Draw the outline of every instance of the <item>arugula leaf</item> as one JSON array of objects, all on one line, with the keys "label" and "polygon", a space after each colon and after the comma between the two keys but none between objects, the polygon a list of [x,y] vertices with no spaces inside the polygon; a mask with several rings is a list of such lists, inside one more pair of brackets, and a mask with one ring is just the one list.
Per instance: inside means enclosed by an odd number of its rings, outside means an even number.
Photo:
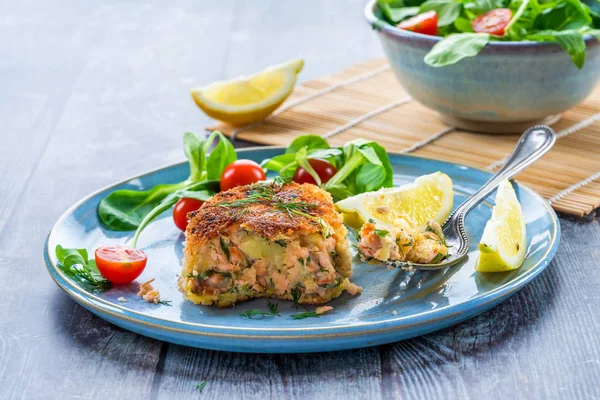
[{"label": "arugula leaf", "polygon": [[453,64],[467,57],[472,57],[478,54],[488,43],[490,39],[490,35],[485,33],[461,33],[448,36],[434,45],[430,52],[424,58],[425,63],[433,67],[441,67]]},{"label": "arugula leaf", "polygon": [[[203,190],[203,187],[198,188],[197,184],[208,180],[219,179],[223,169],[237,158],[234,148],[228,140],[219,132],[215,131],[206,140],[202,140],[198,135],[187,131],[184,135],[184,151],[188,159],[190,168],[190,174],[188,179],[180,183],[158,185],[148,190],[143,191],[129,190],[118,190],[111,193],[102,200],[98,207],[98,216],[105,227],[111,230],[123,231],[136,230],[149,213],[154,211],[157,207],[162,206],[161,202],[169,195],[180,190],[186,191]],[[210,147],[215,140],[219,140],[213,151],[207,156]]]},{"label": "arugula leaf", "polygon": [[94,259],[88,259],[88,254],[85,249],[69,248],[64,248],[60,245],[57,245],[55,251],[58,262],[57,267],[72,279],[76,281],[85,289],[94,293],[99,293],[111,288],[111,283],[102,277],[97,267]]},{"label": "arugula leaf", "polygon": [[423,13],[432,10],[436,12],[438,17],[438,27],[444,27],[453,24],[456,19],[460,16],[462,8],[462,4],[454,0],[428,0],[422,4],[420,8],[419,13]]}]

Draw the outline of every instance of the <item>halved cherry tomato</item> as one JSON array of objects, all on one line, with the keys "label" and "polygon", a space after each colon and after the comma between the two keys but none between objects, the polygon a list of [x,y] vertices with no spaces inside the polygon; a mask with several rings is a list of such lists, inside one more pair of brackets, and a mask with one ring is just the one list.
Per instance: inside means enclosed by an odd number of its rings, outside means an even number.
[{"label": "halved cherry tomato", "polygon": [[187,227],[188,221],[188,213],[198,210],[204,203],[203,201],[195,199],[189,198],[181,198],[175,205],[173,211],[173,219],[175,224],[180,230],[185,231]]},{"label": "halved cherry tomato", "polygon": [[103,246],[96,249],[95,254],[95,259],[98,270],[103,277],[114,284],[126,284],[131,282],[137,278],[143,271],[147,262],[147,256],[143,251],[122,245],[116,245],[112,246]]},{"label": "halved cherry tomato", "polygon": [[436,12],[432,10],[415,16],[407,19],[401,22],[397,26],[398,28],[410,31],[428,35],[436,35],[438,26],[438,17]]},{"label": "halved cherry tomato", "polygon": [[[315,171],[321,180],[321,183],[325,183],[331,179],[337,172],[337,169],[330,163],[324,160],[318,159],[309,159],[309,163]],[[294,174],[293,181],[301,184],[306,183],[316,184],[315,179],[302,167],[298,167]]]},{"label": "halved cherry tomato", "polygon": [[475,32],[482,33],[487,33],[498,36],[504,35],[505,29],[512,17],[512,13],[510,9],[504,8],[492,10],[484,14],[479,16],[472,21],[472,27]]},{"label": "halved cherry tomato", "polygon": [[253,161],[241,159],[243,160],[237,160],[226,167],[221,176],[220,185],[221,191],[225,191],[237,186],[248,185],[259,181],[266,180],[266,175],[260,165]]}]

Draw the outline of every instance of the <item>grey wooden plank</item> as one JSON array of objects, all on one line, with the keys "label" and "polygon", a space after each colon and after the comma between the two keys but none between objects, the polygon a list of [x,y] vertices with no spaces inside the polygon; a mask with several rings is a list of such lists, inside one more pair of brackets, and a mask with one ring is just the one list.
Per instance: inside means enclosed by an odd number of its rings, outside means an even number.
[{"label": "grey wooden plank", "polygon": [[198,393],[197,384],[203,381],[208,382],[202,392],[212,399],[299,399],[342,398],[341,393],[345,399],[376,399],[383,398],[380,392],[381,371],[379,361],[379,353],[377,348],[360,349],[354,351],[307,354],[246,354],[189,349],[181,346],[169,345],[164,369],[159,371],[160,386],[156,395],[158,399],[188,398]]},{"label": "grey wooden plank", "polygon": [[[23,4],[20,8],[11,3],[0,4],[0,37],[2,41],[0,48],[0,116],[3,144],[0,148],[0,210],[0,232],[4,229],[10,213],[18,202],[25,186],[42,153],[63,109],[71,95],[72,88],[90,50],[90,45],[83,42],[80,36],[72,34],[83,29],[86,11],[75,4],[61,13],[61,18],[52,18],[54,4],[40,2],[39,4]],[[92,44],[95,40],[95,32],[86,33]]]},{"label": "grey wooden plank", "polygon": [[[5,300],[0,312],[0,398],[104,398],[109,394],[114,398],[145,399],[149,396],[163,343],[126,332],[98,319],[68,299],[45,273],[41,256],[45,236],[59,215],[74,202],[86,194],[114,181],[174,161],[184,159],[181,144],[183,130],[200,130],[206,121],[189,97],[189,88],[198,83],[194,80],[211,81],[220,76],[227,47],[228,17],[236,3],[231,1],[203,9],[201,5],[183,1],[164,9],[160,3],[109,2],[101,3],[62,2],[62,8],[50,3],[36,9],[36,3],[19,5],[10,17],[9,31],[16,36],[23,29],[32,29],[22,50],[4,47],[2,51],[13,57],[0,62],[16,81],[6,92],[20,94],[22,84],[31,81],[29,90],[41,100],[14,102],[15,96],[5,98],[11,108],[3,109],[1,115],[15,131],[0,163],[6,196],[12,203],[2,202],[2,223],[7,228],[0,232],[0,274]],[[198,48],[195,38],[216,35]],[[11,165],[22,158],[23,167]]]}]

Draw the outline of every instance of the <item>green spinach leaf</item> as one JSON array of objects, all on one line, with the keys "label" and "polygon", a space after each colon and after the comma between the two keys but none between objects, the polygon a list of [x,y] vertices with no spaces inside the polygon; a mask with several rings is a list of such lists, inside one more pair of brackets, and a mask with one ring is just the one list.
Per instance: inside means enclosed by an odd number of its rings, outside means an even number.
[{"label": "green spinach leaf", "polygon": [[453,64],[467,57],[472,57],[476,55],[487,45],[490,40],[490,35],[485,33],[461,33],[450,35],[434,45],[430,52],[424,58],[425,63],[433,67],[441,67]]},{"label": "green spinach leaf", "polygon": [[433,10],[437,13],[438,19],[438,27],[444,27],[453,24],[456,19],[460,16],[462,8],[462,3],[458,2],[454,0],[428,0],[421,5],[419,12],[422,13]]}]

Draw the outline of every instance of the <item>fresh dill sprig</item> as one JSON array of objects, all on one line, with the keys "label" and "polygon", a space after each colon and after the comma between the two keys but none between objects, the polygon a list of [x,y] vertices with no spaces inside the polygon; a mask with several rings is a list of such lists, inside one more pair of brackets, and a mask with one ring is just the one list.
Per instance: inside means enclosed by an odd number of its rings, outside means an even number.
[{"label": "fresh dill sprig", "polygon": [[[262,311],[257,309],[241,311],[239,314],[240,316],[249,318],[250,319],[261,319],[266,316],[280,316],[278,309],[279,304],[268,301],[267,304],[269,311]],[[252,318],[256,316],[261,318]]]},{"label": "fresh dill sprig", "polygon": [[293,307],[297,309],[298,307],[298,303],[301,296],[301,294],[300,290],[296,287],[297,288],[293,288],[290,293],[291,293],[293,301]]},{"label": "fresh dill sprig", "polygon": [[269,301],[267,301],[267,305],[270,313],[273,315],[280,316],[278,309],[279,303],[273,303]]},{"label": "fresh dill sprig", "polygon": [[207,384],[207,382],[205,381],[203,381],[199,383],[196,387],[200,392],[201,393],[202,393],[204,389]]},{"label": "fresh dill sprig", "polygon": [[58,261],[57,266],[61,271],[72,279],[78,282],[85,289],[93,293],[100,293],[111,288],[112,284],[101,275],[96,265],[95,259],[88,259],[87,249],[63,248],[61,245],[57,245],[55,251],[56,256]]},{"label": "fresh dill sprig", "polygon": [[447,254],[438,253],[429,263],[431,264],[435,264],[439,263],[449,257],[448,256]]},{"label": "fresh dill sprig", "polygon": [[159,299],[158,304],[164,305],[167,306],[171,306],[172,301],[170,300],[165,300]]},{"label": "fresh dill sprig", "polygon": [[279,200],[275,198],[276,194],[273,186],[281,187],[281,183],[257,183],[250,190],[247,197],[242,199],[238,199],[231,201],[218,204],[219,207],[228,208],[239,208],[254,204],[265,203],[269,203],[279,211],[286,212],[291,216],[293,214],[304,216],[310,218],[316,218],[309,214],[311,208],[317,207],[317,204],[310,203],[302,201],[289,201]]},{"label": "fresh dill sprig", "polygon": [[291,318],[296,319],[301,319],[310,318],[312,317],[317,318],[321,316],[315,312],[302,312],[304,313],[292,314],[290,316]]},{"label": "fresh dill sprig", "polygon": [[434,234],[438,237],[440,244],[447,246],[445,245],[447,245],[445,236],[440,232],[434,229],[428,224],[426,228],[426,232],[430,232]]}]

